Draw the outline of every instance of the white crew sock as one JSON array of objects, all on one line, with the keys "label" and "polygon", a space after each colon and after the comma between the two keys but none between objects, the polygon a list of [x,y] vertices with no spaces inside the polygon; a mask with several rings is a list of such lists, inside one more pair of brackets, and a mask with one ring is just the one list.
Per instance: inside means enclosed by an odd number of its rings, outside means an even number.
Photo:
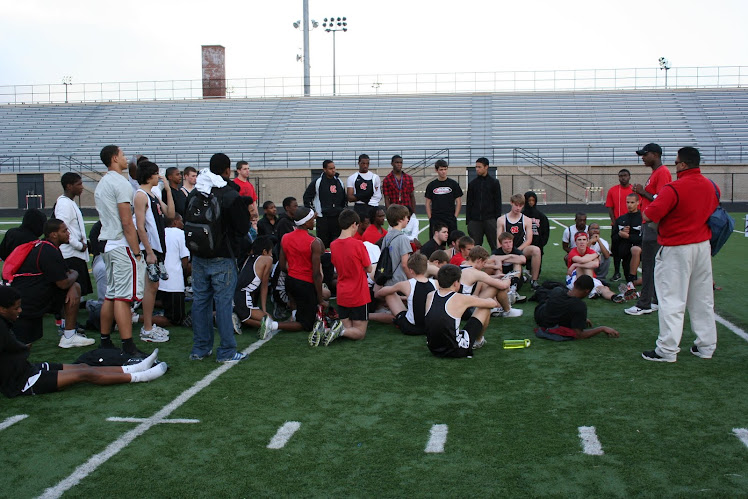
[{"label": "white crew sock", "polygon": [[76,333],[78,331],[74,330],[69,330],[65,329],[63,333],[65,338],[68,339],[72,338]]},{"label": "white crew sock", "polygon": [[124,373],[133,373],[145,371],[151,368],[157,359],[158,351],[158,347],[149,356],[142,361],[136,364],[122,367]]},{"label": "white crew sock", "polygon": [[166,363],[162,362],[151,368],[141,372],[130,373],[131,375],[131,382],[146,382],[154,380],[163,375],[167,371],[168,367]]},{"label": "white crew sock", "polygon": [[278,329],[278,322],[276,321],[270,320],[268,326],[269,327],[271,331],[277,331]]}]

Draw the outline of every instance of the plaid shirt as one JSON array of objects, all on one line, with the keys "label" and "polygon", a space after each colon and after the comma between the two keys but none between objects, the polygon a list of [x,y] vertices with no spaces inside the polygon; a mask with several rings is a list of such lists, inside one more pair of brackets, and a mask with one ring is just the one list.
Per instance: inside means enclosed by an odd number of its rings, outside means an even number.
[{"label": "plaid shirt", "polygon": [[393,203],[411,207],[413,210],[416,206],[411,206],[411,195],[414,190],[413,177],[402,171],[401,178],[401,185],[398,189],[397,180],[393,172],[391,172],[383,179],[382,186],[382,191],[387,200]]}]

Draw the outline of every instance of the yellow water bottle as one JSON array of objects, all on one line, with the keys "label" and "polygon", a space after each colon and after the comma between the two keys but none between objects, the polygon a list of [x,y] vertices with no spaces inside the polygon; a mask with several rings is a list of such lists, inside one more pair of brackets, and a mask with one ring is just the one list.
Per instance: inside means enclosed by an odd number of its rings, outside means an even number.
[{"label": "yellow water bottle", "polygon": [[530,339],[519,340],[515,340],[505,339],[503,342],[503,349],[519,349],[526,348],[530,347],[531,343]]}]

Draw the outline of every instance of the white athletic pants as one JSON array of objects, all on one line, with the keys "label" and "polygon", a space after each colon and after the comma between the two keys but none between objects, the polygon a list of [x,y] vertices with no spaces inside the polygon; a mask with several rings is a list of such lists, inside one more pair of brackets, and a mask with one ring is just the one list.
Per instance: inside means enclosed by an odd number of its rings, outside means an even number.
[{"label": "white athletic pants", "polygon": [[662,357],[670,359],[675,358],[680,350],[679,345],[682,336],[685,310],[688,309],[691,327],[696,337],[695,344],[703,356],[710,357],[716,349],[717,337],[714,313],[714,302],[710,243],[708,240],[700,243],[677,246],[663,246],[657,254],[655,268],[655,283],[659,306],[659,335],[657,341],[656,353]]}]

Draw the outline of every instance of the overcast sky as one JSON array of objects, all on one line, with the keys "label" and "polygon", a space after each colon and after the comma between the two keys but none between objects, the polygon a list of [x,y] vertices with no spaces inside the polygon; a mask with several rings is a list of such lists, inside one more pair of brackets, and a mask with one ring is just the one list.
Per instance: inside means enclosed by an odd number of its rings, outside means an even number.
[{"label": "overcast sky", "polygon": [[[744,0],[678,1],[644,0],[613,1],[487,0],[384,0],[374,1],[310,0],[310,17],[320,22],[328,16],[348,16],[349,32],[337,34],[337,73],[343,75],[602,68],[656,68],[659,56],[667,56],[673,67],[746,65],[748,2]],[[201,45],[219,44],[226,47],[227,78],[249,78],[287,76],[302,77],[303,65],[295,59],[302,51],[302,33],[291,25],[302,18],[302,0],[194,1],[133,0],[114,2],[103,0],[0,0],[0,84],[59,83],[64,75],[71,75],[74,83],[148,80],[201,79]],[[332,35],[319,28],[310,33],[312,77],[332,75]]]}]

